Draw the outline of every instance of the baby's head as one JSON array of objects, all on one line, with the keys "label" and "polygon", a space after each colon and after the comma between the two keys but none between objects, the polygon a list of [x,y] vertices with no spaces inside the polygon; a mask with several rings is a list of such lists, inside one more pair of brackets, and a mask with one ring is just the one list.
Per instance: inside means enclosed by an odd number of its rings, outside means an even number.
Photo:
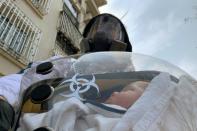
[{"label": "baby's head", "polygon": [[121,92],[113,92],[111,96],[109,97],[105,103],[110,104],[118,105],[128,109],[130,106],[134,104],[136,100],[140,97],[146,88],[148,86],[149,82],[143,81],[135,81],[137,82],[133,82],[129,84],[125,87],[124,88]]}]

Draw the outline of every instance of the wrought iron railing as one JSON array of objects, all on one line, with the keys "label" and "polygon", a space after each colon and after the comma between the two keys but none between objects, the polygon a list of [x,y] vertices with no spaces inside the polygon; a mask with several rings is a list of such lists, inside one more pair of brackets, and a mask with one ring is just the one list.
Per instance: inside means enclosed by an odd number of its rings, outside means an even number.
[{"label": "wrought iron railing", "polygon": [[58,28],[60,32],[62,32],[65,36],[65,37],[69,39],[73,45],[79,48],[79,45],[82,38],[82,35],[76,26],[70,19],[66,12],[64,11],[63,11],[60,13],[60,17],[59,28]]},{"label": "wrought iron railing", "polygon": [[67,54],[62,48],[57,41],[56,42],[51,55],[54,56],[56,55],[67,56]]},{"label": "wrought iron railing", "polygon": [[43,15],[46,15],[49,11],[49,9],[51,5],[52,0],[25,0],[30,4],[32,4],[30,5],[40,13]]},{"label": "wrought iron railing", "polygon": [[[76,14],[75,16],[73,13],[68,6],[70,6],[66,4],[68,3],[64,3],[63,8],[64,11],[67,15],[73,24],[77,27],[79,24],[77,20],[77,12],[75,12]],[[68,0],[68,1],[69,1],[70,0]]]},{"label": "wrought iron railing", "polygon": [[12,0],[4,0],[0,2],[0,46],[1,50],[5,51],[10,55],[14,57],[19,61],[26,64],[27,63],[33,60],[36,53],[39,41],[41,36],[41,32],[39,28],[19,9],[13,2]]}]

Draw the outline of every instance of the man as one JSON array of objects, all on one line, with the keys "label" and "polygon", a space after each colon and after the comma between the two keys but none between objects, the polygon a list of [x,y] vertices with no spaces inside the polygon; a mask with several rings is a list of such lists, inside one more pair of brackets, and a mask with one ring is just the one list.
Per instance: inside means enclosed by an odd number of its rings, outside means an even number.
[{"label": "man", "polygon": [[[129,41],[128,35],[126,31],[124,26],[120,20],[114,16],[109,14],[102,14],[100,15],[95,17],[91,20],[90,21],[86,27],[83,34],[84,38],[81,43],[81,47],[82,53],[92,52],[105,51],[127,51],[131,52],[132,51],[132,47]],[[21,86],[20,84],[23,76],[23,72],[26,70],[22,70],[21,74],[14,74],[10,75],[0,78],[0,131],[8,130],[13,125],[14,117],[14,109],[12,108],[16,108],[19,98],[19,94],[21,90]],[[36,73],[41,73],[42,75],[42,70],[49,70],[53,68],[49,61],[43,64],[40,62],[36,62],[32,64],[27,68],[32,68],[32,65],[36,66],[37,65],[41,67],[41,70],[37,70],[38,72]],[[64,69],[60,66],[59,67],[54,73],[63,72]],[[36,80],[41,80],[46,78],[44,76],[42,77],[38,77],[41,78]],[[66,62],[67,63],[62,62],[66,65],[66,63],[69,67],[71,65]]]},{"label": "man", "polygon": [[83,35],[84,38],[81,43],[81,51],[84,53],[90,52],[109,51],[121,51],[132,52],[132,46],[129,40],[129,38],[125,28],[122,22],[116,17],[110,14],[101,14],[97,16],[93,18],[92,18],[86,26],[84,30]]}]

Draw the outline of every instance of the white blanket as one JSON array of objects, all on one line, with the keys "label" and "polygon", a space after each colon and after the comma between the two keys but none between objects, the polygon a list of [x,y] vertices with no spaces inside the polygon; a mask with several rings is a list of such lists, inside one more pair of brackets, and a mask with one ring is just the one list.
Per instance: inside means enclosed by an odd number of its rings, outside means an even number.
[{"label": "white blanket", "polygon": [[197,87],[196,82],[193,81],[184,76],[180,78],[178,85],[173,84],[170,80],[169,76],[166,74],[161,74],[157,78],[153,79],[146,91],[138,101],[132,106],[118,123],[112,131],[118,131],[122,129],[126,129],[123,131],[130,131],[128,130],[137,131],[197,131]]},{"label": "white blanket", "polygon": [[192,84],[191,81],[184,77],[180,78],[178,85],[172,82],[168,74],[163,73],[158,76],[152,80],[148,87],[141,97],[137,100],[135,104],[131,107],[128,110],[123,116],[119,114],[107,111],[98,107],[89,104],[84,104],[75,98],[71,98],[65,101],[60,102],[55,104],[53,109],[46,113],[38,114],[26,114],[22,117],[21,122],[21,126],[17,131],[26,131],[35,129],[39,127],[47,126],[52,128],[55,131],[112,131],[110,130],[117,131],[171,131],[196,131],[197,127],[197,87]]},{"label": "white blanket", "polygon": [[[118,122],[121,116],[120,114],[112,113],[109,112],[107,116],[102,115],[101,109],[99,114],[96,110],[91,109],[95,107],[88,108],[90,107],[86,104],[81,103],[78,99],[74,98],[71,98],[67,100],[66,101],[57,103],[52,110],[47,113],[37,114],[28,114],[24,115],[23,120],[22,118],[23,127],[21,127],[23,131],[32,130],[39,127],[47,126],[51,127],[56,131],[81,131],[79,130],[97,131],[99,130],[104,131],[111,130],[114,125]],[[103,114],[106,114],[107,111],[104,111]]]}]

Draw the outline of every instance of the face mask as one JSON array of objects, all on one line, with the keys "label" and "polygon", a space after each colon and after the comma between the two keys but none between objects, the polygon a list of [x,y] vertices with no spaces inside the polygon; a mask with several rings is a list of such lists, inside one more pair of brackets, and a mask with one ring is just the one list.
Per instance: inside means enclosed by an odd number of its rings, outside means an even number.
[{"label": "face mask", "polygon": [[94,17],[87,25],[84,31],[84,32],[83,36],[85,37],[81,42],[81,44],[80,44],[82,52],[89,52],[108,51],[127,51],[131,52],[132,50],[131,44],[130,44],[127,33],[123,25],[119,19],[109,14],[101,14],[101,15]]}]

